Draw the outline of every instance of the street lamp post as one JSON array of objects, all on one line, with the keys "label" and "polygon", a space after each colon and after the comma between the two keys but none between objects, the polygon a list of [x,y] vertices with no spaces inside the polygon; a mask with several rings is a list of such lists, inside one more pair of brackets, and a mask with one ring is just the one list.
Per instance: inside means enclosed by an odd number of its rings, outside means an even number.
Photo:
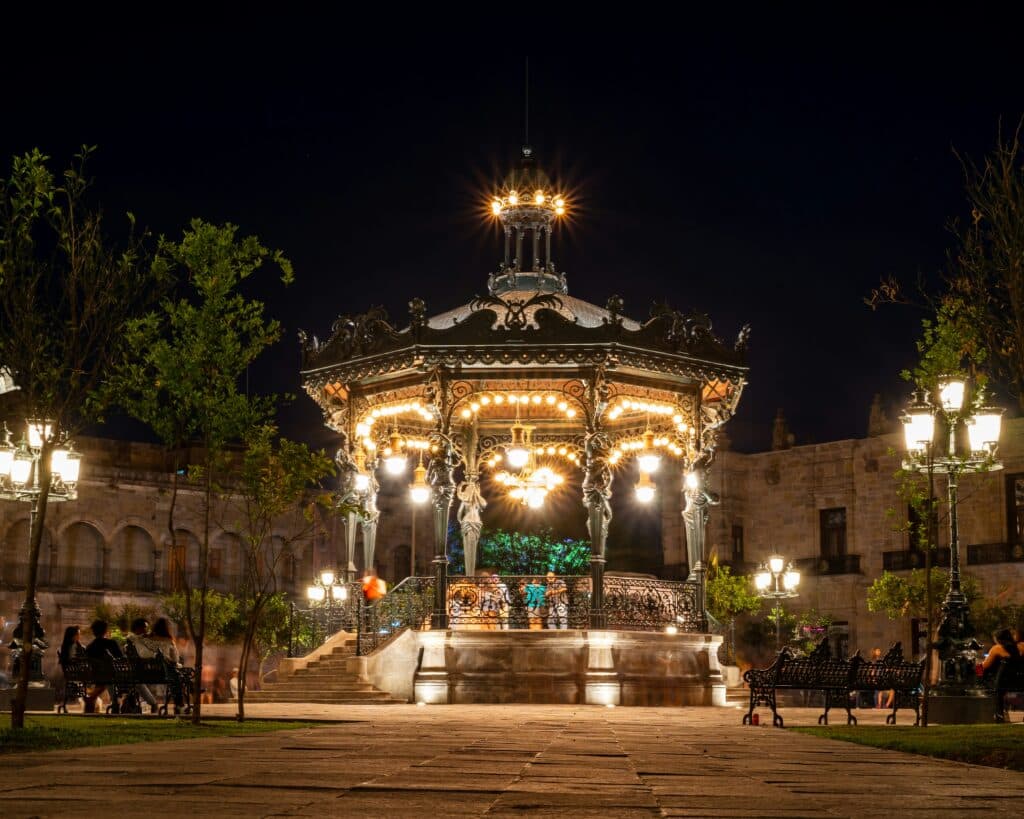
[{"label": "street lamp post", "polygon": [[314,583],[307,587],[307,598],[311,603],[320,606],[322,611],[326,612],[325,636],[329,636],[334,626],[334,607],[336,603],[343,605],[349,600],[349,591],[348,586],[340,582],[334,570],[329,568],[323,568],[314,579]]},{"label": "street lamp post", "polygon": [[[935,691],[941,697],[977,696],[981,694],[974,668],[979,648],[970,616],[970,608],[961,587],[958,517],[959,478],[961,474],[999,470],[1003,465],[996,459],[1003,409],[983,406],[982,395],[970,396],[965,379],[949,376],[939,379],[935,398],[922,391],[916,393],[903,418],[906,448],[904,469],[924,474],[945,474],[947,478],[950,542],[950,565],[948,587],[941,609],[942,617],[929,648],[937,649],[940,666],[939,678]],[[957,718],[948,714],[944,721]]]},{"label": "street lamp post", "polygon": [[[755,585],[758,596],[775,601],[778,605],[781,600],[798,596],[797,588],[800,581],[800,572],[794,569],[791,563],[787,564],[784,558],[774,554],[766,563],[762,563],[758,570],[754,575]],[[776,612],[776,650],[781,649],[781,610]]]},{"label": "street lamp post", "polygon": [[[28,420],[23,438],[17,445],[12,443],[11,434],[5,423],[0,434],[0,499],[30,503],[29,528],[30,543],[39,510],[39,500],[42,493],[41,462],[45,448],[49,445],[51,479],[47,496],[47,502],[62,502],[76,499],[81,462],[81,455],[60,443],[53,447],[54,423],[46,420]],[[20,636],[11,641],[12,661],[16,666],[27,650],[32,677],[42,679],[41,650],[47,647],[40,621],[41,613],[33,594],[28,594],[19,612]],[[34,588],[34,584],[26,583],[26,588]]]}]

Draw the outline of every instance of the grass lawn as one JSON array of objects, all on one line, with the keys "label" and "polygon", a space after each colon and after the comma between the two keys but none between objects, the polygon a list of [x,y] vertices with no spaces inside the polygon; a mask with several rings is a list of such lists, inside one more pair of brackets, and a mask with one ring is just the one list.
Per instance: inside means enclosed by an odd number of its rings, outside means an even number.
[{"label": "grass lawn", "polygon": [[318,723],[251,720],[240,723],[230,719],[218,720],[205,720],[197,727],[186,719],[123,718],[111,716],[102,716],[28,715],[25,729],[0,728],[0,754],[30,751],[41,751],[92,746],[229,736],[241,736],[290,729],[315,727]]},{"label": "grass lawn", "polygon": [[940,725],[923,728],[908,726],[873,726],[795,727],[791,730],[820,737],[981,765],[1024,771],[1024,725],[1016,721],[1012,724],[994,725]]}]

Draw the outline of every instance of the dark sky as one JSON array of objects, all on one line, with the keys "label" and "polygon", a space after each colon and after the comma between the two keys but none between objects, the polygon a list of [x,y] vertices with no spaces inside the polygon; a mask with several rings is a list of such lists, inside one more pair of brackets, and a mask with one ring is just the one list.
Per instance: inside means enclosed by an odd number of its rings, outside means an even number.
[{"label": "dark sky", "polygon": [[[654,298],[710,313],[716,331],[731,340],[744,322],[753,324],[750,383],[731,430],[735,446],[748,451],[767,448],[775,409],[782,406],[799,443],[864,435],[872,393],[880,392],[891,413],[907,396],[897,372],[911,362],[920,315],[894,308],[873,314],[861,301],[882,275],[935,274],[949,243],[946,222],[963,211],[962,174],[952,148],[980,157],[993,145],[999,117],[1012,125],[1024,110],[1019,54],[1010,23],[986,22],[985,38],[961,37],[960,20],[926,33],[915,28],[841,43],[801,37],[706,41],[694,36],[665,47],[596,49],[589,56],[531,56],[530,139],[540,159],[570,189],[574,220],[556,240],[555,260],[569,274],[570,294],[602,304],[612,292],[624,296],[628,313],[643,320]],[[266,277],[257,290],[286,328],[285,338],[251,373],[254,389],[299,393],[297,328],[327,336],[334,317],[382,303],[401,325],[409,298],[419,294],[436,313],[481,294],[500,254],[499,239],[478,210],[493,185],[511,165],[523,140],[523,56],[501,57],[441,44],[431,51],[346,51],[296,39],[272,49],[211,41],[146,42],[59,52],[27,66],[17,44],[0,52],[7,82],[0,151],[4,158],[37,145],[63,160],[82,142],[97,144],[97,192],[112,221],[127,208],[155,231],[178,235],[191,216],[233,221],[293,258],[298,281],[286,291]],[[287,430],[312,442],[328,441],[314,404],[301,393],[283,415]]]}]

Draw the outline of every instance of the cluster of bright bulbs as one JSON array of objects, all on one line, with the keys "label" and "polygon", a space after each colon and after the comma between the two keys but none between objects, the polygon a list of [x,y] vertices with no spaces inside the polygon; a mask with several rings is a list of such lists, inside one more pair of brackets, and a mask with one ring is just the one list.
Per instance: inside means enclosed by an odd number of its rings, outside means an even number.
[{"label": "cluster of bright bulbs", "polygon": [[565,400],[560,400],[556,395],[539,393],[529,394],[512,394],[506,395],[498,393],[492,395],[488,394],[477,396],[472,399],[467,407],[461,410],[461,418],[469,419],[488,406],[501,406],[506,403],[513,406],[543,406],[554,407],[571,419],[576,417],[578,411]]},{"label": "cluster of bright bulbs", "polygon": [[497,474],[495,478],[498,482],[509,488],[508,493],[510,497],[531,508],[536,509],[542,507],[549,492],[556,488],[564,482],[564,478],[546,466],[530,471],[525,471],[519,474],[514,474],[504,471]]},{"label": "cluster of bright bulbs", "polygon": [[[51,437],[53,431],[51,423],[33,421],[27,424],[27,439],[19,447],[12,444],[10,434],[4,425],[0,445],[0,481],[9,481],[16,491],[24,489],[32,477],[32,467],[45,440]],[[72,491],[79,479],[81,456],[70,447],[56,447],[51,452],[51,474]],[[38,474],[35,479],[38,484]]]},{"label": "cluster of bright bulbs", "polygon": [[[565,458],[578,466],[580,465],[580,456],[577,452],[565,446],[549,446],[538,446],[533,450],[535,455],[542,456],[559,456]],[[504,456],[499,452],[494,452],[486,462],[484,462],[487,467],[493,468],[502,462]]]},{"label": "cluster of bright bulbs", "polygon": [[433,413],[418,401],[407,403],[391,405],[375,408],[356,425],[356,436],[365,439],[370,436],[374,424],[381,418],[386,418],[409,413],[417,413],[423,421],[431,422],[435,419]]},{"label": "cluster of bright bulbs", "polygon": [[[619,443],[609,456],[609,462],[614,465],[625,456],[641,451],[645,449],[645,441],[641,439]],[[666,437],[657,437],[652,440],[653,447],[665,448],[672,454],[676,456],[681,456],[684,450],[673,441]],[[641,454],[638,458],[644,458],[649,456]],[[652,469],[645,471],[655,471]]]},{"label": "cluster of bright bulbs", "polygon": [[562,196],[551,196],[541,189],[536,189],[532,195],[515,190],[511,190],[506,196],[494,198],[491,203],[491,210],[494,215],[499,215],[509,208],[514,208],[522,206],[545,207],[560,216],[565,214],[566,202]]},{"label": "cluster of bright bulbs", "polygon": [[651,415],[672,416],[672,420],[678,427],[681,423],[685,429],[684,418],[673,405],[648,402],[631,399],[624,399],[608,409],[608,418],[614,420],[618,418],[625,412],[643,412]]}]

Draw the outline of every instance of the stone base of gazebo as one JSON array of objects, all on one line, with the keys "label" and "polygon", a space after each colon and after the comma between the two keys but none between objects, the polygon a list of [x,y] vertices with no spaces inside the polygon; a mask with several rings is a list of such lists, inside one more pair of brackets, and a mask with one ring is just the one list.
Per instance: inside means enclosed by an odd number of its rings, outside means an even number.
[{"label": "stone base of gazebo", "polygon": [[355,669],[371,684],[396,696],[429,704],[490,703],[536,703],[641,706],[725,706],[726,688],[717,654],[722,637],[708,634],[577,630],[547,630],[467,631],[408,631],[369,657],[352,658]]}]

